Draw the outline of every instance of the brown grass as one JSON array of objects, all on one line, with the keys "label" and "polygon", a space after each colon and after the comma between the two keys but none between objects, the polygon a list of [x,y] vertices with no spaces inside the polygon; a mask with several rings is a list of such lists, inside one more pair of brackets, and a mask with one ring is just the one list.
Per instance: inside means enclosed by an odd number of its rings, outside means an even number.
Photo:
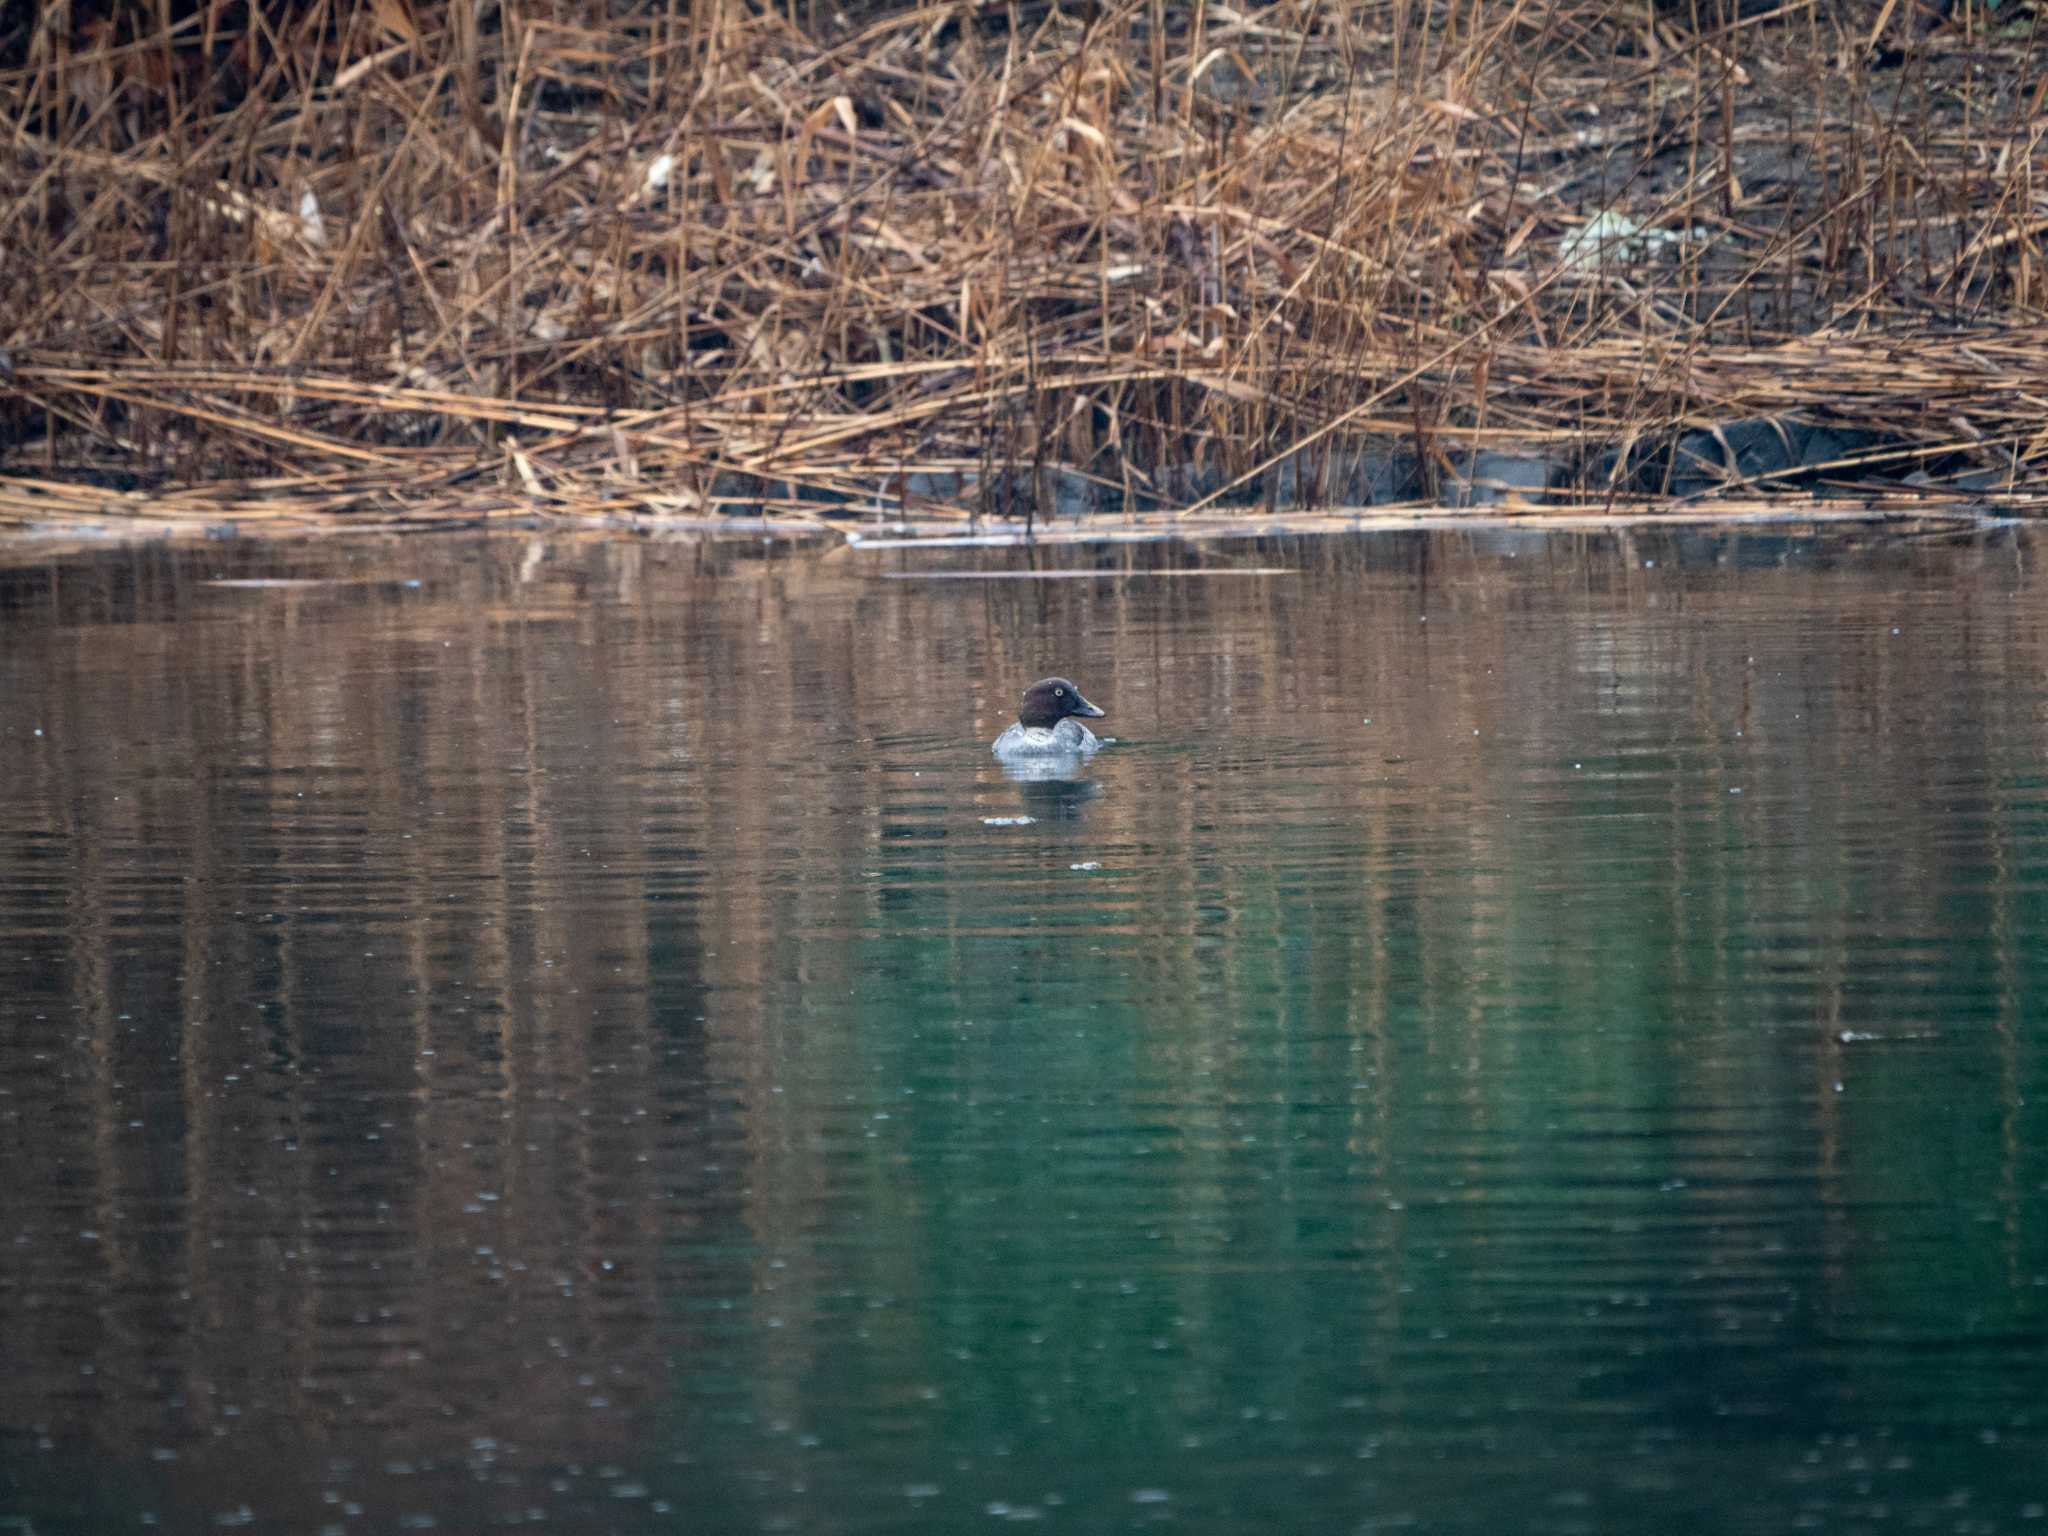
[{"label": "brown grass", "polygon": [[[1743,17],[1682,0],[1656,7],[1490,0],[1285,0],[1259,8],[1137,0],[1085,9],[950,3],[841,16],[798,5],[357,0],[109,6],[44,5],[0,39],[0,229],[0,525],[100,512],[392,523],[511,514],[676,519],[758,508],[794,516],[1030,514],[1048,509],[1057,465],[1108,508],[1341,497],[1348,466],[1400,455],[1432,490],[1482,448],[1540,451],[1564,468],[1555,496],[1578,508],[1652,490],[1673,434],[1760,415],[1863,428],[1878,439],[1801,481],[1916,475],[1910,495],[2033,502],[2048,484],[2048,178],[2039,10],[1795,4]],[[1727,487],[1749,498],[1779,488],[1768,473]]]}]

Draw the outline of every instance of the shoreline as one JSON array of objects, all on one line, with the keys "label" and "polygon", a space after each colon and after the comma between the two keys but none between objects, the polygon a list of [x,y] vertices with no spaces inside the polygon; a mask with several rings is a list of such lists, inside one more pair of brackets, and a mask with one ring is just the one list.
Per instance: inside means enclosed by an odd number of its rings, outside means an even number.
[{"label": "shoreline", "polygon": [[768,544],[853,555],[906,551],[1006,550],[1087,546],[1218,545],[1247,540],[1338,538],[1421,532],[1520,533],[1532,535],[1752,529],[1814,537],[1871,530],[1895,535],[1964,534],[2030,524],[2048,512],[2048,495],[2030,501],[2030,517],[1990,507],[1944,511],[1906,505],[1860,506],[1838,502],[1791,505],[1782,502],[1666,508],[1447,511],[1441,508],[1376,508],[1350,512],[1167,514],[1128,520],[1097,519],[963,530],[957,522],[925,523],[897,520],[859,526],[756,518],[630,521],[507,514],[482,520],[447,519],[402,525],[324,520],[267,519],[247,527],[193,518],[114,517],[0,528],[0,564],[78,551],[149,546],[214,547],[386,540],[424,535],[440,538],[541,537],[723,546]]}]

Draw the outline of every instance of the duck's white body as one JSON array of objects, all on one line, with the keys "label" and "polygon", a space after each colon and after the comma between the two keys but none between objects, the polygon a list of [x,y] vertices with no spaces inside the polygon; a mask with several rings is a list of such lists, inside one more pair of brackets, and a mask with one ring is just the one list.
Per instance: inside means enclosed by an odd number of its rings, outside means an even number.
[{"label": "duck's white body", "polygon": [[1101,740],[1075,718],[1065,718],[1050,727],[1028,726],[1018,723],[1012,724],[993,742],[992,751],[998,758],[1090,755],[1100,748]]}]

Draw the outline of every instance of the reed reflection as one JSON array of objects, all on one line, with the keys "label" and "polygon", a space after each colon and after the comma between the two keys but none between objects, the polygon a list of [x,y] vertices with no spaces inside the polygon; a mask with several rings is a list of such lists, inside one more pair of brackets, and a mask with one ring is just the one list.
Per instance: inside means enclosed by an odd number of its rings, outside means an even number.
[{"label": "reed reflection", "polygon": [[[155,1497],[190,1510],[225,1486],[270,1520],[315,1520],[333,1490],[397,1518],[423,1485],[390,1465],[443,1467],[425,1499],[456,1521],[617,1507],[565,1464],[627,1466],[633,1483],[755,1523],[942,1481],[933,1522],[1006,1498],[992,1446],[1127,1505],[1111,1446],[1349,1460],[1367,1432],[1441,1450],[1480,1359],[1529,1363],[1489,1434],[1540,1418],[1575,1450],[1621,1457],[1571,1372],[1590,1358],[1631,1413],[1694,1430],[1758,1401],[1805,1426],[1914,1421],[1928,1380],[1872,1338],[1947,1336],[1959,1293],[1979,1328],[2025,1332],[2047,1263],[2038,995],[2048,631],[2021,535],[1845,554],[1789,538],[1509,540],[1445,537],[1107,554],[1101,581],[896,583],[841,558],[580,541],[133,553],[0,571],[0,1077],[2,1422],[80,1459],[171,1468]],[[1116,702],[1119,741],[1071,777],[992,772],[986,744],[1051,653]],[[2026,1375],[1972,1356],[1967,1430],[2023,1409]],[[1225,559],[1294,571],[1233,581],[1153,580],[1153,564]]]}]

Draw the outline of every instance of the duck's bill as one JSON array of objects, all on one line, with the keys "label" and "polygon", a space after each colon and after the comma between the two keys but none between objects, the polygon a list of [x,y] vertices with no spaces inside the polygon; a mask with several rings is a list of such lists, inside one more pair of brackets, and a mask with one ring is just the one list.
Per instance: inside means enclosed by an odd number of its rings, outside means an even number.
[{"label": "duck's bill", "polygon": [[1104,716],[1106,712],[1102,709],[1085,700],[1077,697],[1076,706],[1073,713],[1078,716],[1089,718],[1099,718]]}]

